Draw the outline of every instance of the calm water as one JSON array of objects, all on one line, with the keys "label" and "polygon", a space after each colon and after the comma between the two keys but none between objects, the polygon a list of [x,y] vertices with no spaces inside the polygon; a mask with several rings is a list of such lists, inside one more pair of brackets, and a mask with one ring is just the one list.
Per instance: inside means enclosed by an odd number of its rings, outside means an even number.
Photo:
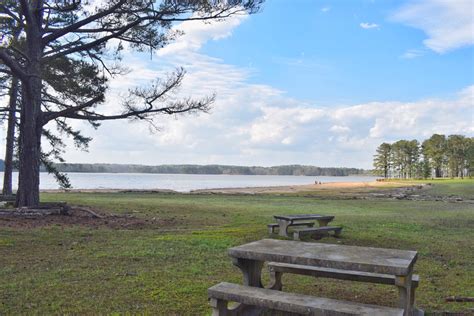
[{"label": "calm water", "polygon": [[[179,174],[142,174],[122,173],[118,174],[110,173],[68,173],[73,189],[141,189],[145,190],[152,189],[168,189],[183,192],[200,189],[248,187],[271,186],[294,185],[312,184],[316,181],[324,182],[367,182],[374,181],[377,177],[356,176],[336,177],[291,176],[263,176],[231,175],[201,175]],[[57,189],[59,188],[53,177],[46,173],[41,173],[41,189]],[[14,172],[14,185],[16,188],[16,182],[18,174]],[[0,172],[1,176],[3,180],[3,172]]]}]

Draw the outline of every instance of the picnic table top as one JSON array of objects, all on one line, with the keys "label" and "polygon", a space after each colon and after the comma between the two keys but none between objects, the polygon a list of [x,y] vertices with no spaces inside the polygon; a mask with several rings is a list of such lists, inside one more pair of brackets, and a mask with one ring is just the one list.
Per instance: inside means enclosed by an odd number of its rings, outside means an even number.
[{"label": "picnic table top", "polygon": [[405,276],[409,274],[412,270],[417,258],[417,252],[404,250],[364,247],[293,241],[269,239],[264,239],[228,249],[228,253],[231,257],[263,261],[268,261],[340,269]]},{"label": "picnic table top", "polygon": [[307,220],[316,219],[314,220],[320,219],[327,220],[331,220],[335,217],[330,215],[310,214],[299,214],[295,215],[274,215],[274,218],[288,221],[299,220]]}]

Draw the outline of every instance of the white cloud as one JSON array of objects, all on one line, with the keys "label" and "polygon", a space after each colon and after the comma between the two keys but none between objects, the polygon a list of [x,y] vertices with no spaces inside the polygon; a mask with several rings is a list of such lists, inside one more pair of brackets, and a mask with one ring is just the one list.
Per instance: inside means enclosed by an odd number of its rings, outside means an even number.
[{"label": "white cloud", "polygon": [[329,69],[328,65],[318,61],[315,57],[305,57],[305,53],[301,53],[300,57],[272,57],[272,61],[277,64],[283,65],[287,67],[302,68],[308,69],[309,68],[316,69],[320,71],[325,71]]},{"label": "white cloud", "polygon": [[[95,161],[134,162],[153,164],[166,163],[224,163],[250,165],[272,165],[290,163],[314,164],[325,166],[353,166],[370,168],[373,151],[381,142],[402,139],[424,139],[434,133],[474,135],[472,112],[474,101],[474,85],[468,87],[451,99],[428,99],[411,102],[374,102],[335,108],[317,106],[286,97],[284,93],[268,86],[248,84],[234,80],[224,81],[229,90],[224,89],[222,94],[218,93],[218,99],[211,114],[176,118],[163,117],[161,133],[149,134],[145,124],[131,124],[127,130],[123,122],[111,122],[100,129],[94,141],[89,160],[93,157]],[[194,80],[207,81],[202,73],[197,77],[190,73],[192,85],[199,86]],[[111,159],[111,152],[115,153]]]},{"label": "white cloud", "polygon": [[422,50],[414,49],[410,49],[405,52],[405,53],[400,56],[400,58],[405,59],[413,59],[418,57],[423,56],[424,52]]},{"label": "white cloud", "polygon": [[392,19],[412,27],[417,28],[425,32],[428,38],[423,41],[424,45],[435,52],[444,53],[462,47],[474,44],[474,2],[471,0],[433,0],[429,1],[413,1],[402,7],[398,11],[393,14]]},{"label": "white cloud", "polygon": [[156,53],[161,56],[176,54],[193,51],[196,52],[209,40],[219,40],[231,36],[233,30],[245,20],[249,15],[243,14],[232,16],[222,21],[215,21],[204,23],[201,21],[196,20],[192,21],[186,21],[178,25],[175,29],[180,32],[184,33],[182,36],[178,37],[176,41],[164,47]]},{"label": "white cloud", "polygon": [[[426,99],[410,102],[373,102],[355,105],[341,106],[337,108],[320,106],[286,97],[283,92],[269,86],[246,83],[247,73],[244,69],[238,76],[239,69],[229,65],[217,64],[208,71],[190,72],[186,79],[186,90],[208,91],[209,87],[201,88],[208,80],[217,82],[219,72],[222,83],[215,86],[218,97],[211,114],[204,114],[196,116],[163,117],[160,123],[161,131],[151,135],[146,125],[138,123],[110,122],[91,134],[95,136],[89,154],[78,154],[70,151],[67,157],[69,161],[109,162],[154,164],[169,163],[214,163],[252,165],[271,165],[297,163],[327,166],[352,166],[370,168],[373,151],[381,142],[402,139],[424,139],[434,133],[474,135],[473,109],[474,105],[474,85],[466,88],[453,97],[445,99]],[[228,79],[220,66],[236,73]]]},{"label": "white cloud", "polygon": [[174,117],[162,116],[158,124],[161,128],[160,132],[151,134],[146,123],[105,122],[97,131],[87,128],[83,122],[74,122],[75,126],[84,128],[85,134],[94,136],[89,153],[76,152],[70,149],[65,157],[71,162],[103,162],[152,164],[175,163],[212,163],[250,165],[271,165],[297,163],[325,166],[350,166],[370,168],[373,152],[381,142],[407,138],[423,139],[434,133],[456,133],[474,135],[472,111],[474,104],[474,85],[468,87],[452,98],[419,100],[411,102],[375,102],[335,107],[322,105],[287,97],[284,92],[268,85],[248,83],[254,70],[226,64],[221,60],[200,54],[199,50],[207,41],[230,34],[239,24],[235,20],[212,26],[208,25],[194,29],[172,49],[161,51],[153,60],[126,55],[124,61],[134,71],[127,76],[111,82],[112,89],[106,105],[107,110],[114,109],[119,101],[118,95],[129,87],[149,81],[174,66],[184,66],[188,71],[181,88],[181,95],[199,96],[217,92],[217,100],[210,114]]},{"label": "white cloud", "polygon": [[359,24],[361,28],[366,29],[378,29],[379,27],[379,25],[375,23],[371,23],[363,22]]},{"label": "white cloud", "polygon": [[321,8],[321,12],[326,13],[330,11],[331,9],[331,7],[327,6]]},{"label": "white cloud", "polygon": [[257,145],[266,146],[279,143],[290,144],[289,139],[292,143],[301,138],[298,131],[302,128],[310,126],[316,121],[324,115],[323,110],[306,107],[291,107],[291,100],[282,99],[278,101],[286,104],[286,107],[275,107],[269,102],[263,106],[261,115],[245,126],[241,129],[242,134],[250,136],[248,144],[252,146]]},{"label": "white cloud", "polygon": [[212,163],[254,165],[272,165],[293,163],[312,164],[324,166],[350,166],[370,168],[373,151],[381,142],[402,139],[423,139],[434,133],[474,135],[473,109],[474,105],[474,85],[466,88],[453,98],[441,99],[428,99],[410,102],[373,102],[336,108],[320,106],[286,97],[284,93],[269,86],[246,83],[249,73],[239,68],[210,60],[202,59],[195,70],[189,72],[183,85],[183,92],[208,91],[213,87],[218,96],[211,114],[176,117],[163,117],[159,123],[161,131],[151,135],[146,125],[140,123],[108,122],[97,131],[88,132],[95,137],[89,154],[69,152],[67,156],[68,161],[110,162],[154,164],[169,163]]},{"label": "white cloud", "polygon": [[328,130],[335,133],[341,133],[341,134],[349,132],[351,129],[349,127],[345,126],[338,125],[334,125]]}]

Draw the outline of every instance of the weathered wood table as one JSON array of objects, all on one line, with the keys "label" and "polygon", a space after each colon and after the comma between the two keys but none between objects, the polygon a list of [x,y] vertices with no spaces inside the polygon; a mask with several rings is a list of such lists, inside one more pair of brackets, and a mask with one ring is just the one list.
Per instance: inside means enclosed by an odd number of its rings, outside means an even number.
[{"label": "weathered wood table", "polygon": [[405,315],[413,315],[414,292],[411,292],[413,267],[417,257],[416,251],[350,246],[269,239],[264,239],[228,249],[228,253],[232,258],[233,263],[242,271],[245,285],[257,287],[262,287],[261,273],[264,262],[277,262],[310,266],[356,271],[386,274],[395,276],[395,284],[399,289],[399,307],[405,310]]},{"label": "weathered wood table", "polygon": [[300,221],[314,220],[318,221],[320,227],[327,226],[329,222],[331,222],[334,218],[334,216],[321,215],[317,214],[304,214],[300,215],[276,215],[274,216],[279,226],[279,235],[284,237],[288,237],[288,227],[293,225]]}]

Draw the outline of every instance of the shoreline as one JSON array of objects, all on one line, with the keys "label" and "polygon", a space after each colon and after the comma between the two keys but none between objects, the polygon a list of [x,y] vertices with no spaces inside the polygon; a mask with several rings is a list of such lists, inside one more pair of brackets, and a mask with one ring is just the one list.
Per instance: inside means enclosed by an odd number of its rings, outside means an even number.
[{"label": "shoreline", "polygon": [[58,189],[48,189],[40,190],[41,193],[126,193],[166,193],[189,194],[214,193],[229,194],[248,194],[271,193],[286,193],[305,192],[319,190],[346,189],[371,188],[376,188],[400,186],[411,186],[415,184],[399,182],[387,181],[373,181],[371,182],[330,182],[318,184],[289,185],[275,186],[246,187],[228,188],[221,188],[199,189],[186,192],[182,192],[169,189],[112,189],[105,188],[97,189],[72,189],[68,190]]}]

